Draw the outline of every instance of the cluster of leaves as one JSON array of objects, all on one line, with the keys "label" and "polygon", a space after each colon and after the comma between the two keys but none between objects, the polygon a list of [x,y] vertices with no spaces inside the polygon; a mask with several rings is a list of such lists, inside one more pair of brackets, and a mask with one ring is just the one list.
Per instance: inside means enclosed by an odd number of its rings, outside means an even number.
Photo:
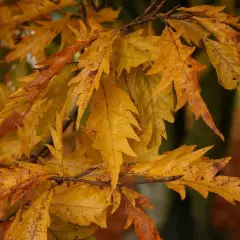
[{"label": "cluster of leaves", "polygon": [[[220,84],[227,89],[236,89],[240,80],[240,56],[239,49],[240,33],[235,30],[239,27],[238,18],[222,12],[225,7],[201,6],[189,8],[178,7],[164,14],[159,13],[165,1],[156,6],[156,0],[147,8],[143,14],[125,26],[107,28],[102,23],[115,21],[120,11],[107,8],[95,9],[85,1],[78,3],[72,0],[49,1],[21,0],[20,2],[0,5],[0,36],[2,43],[11,49],[4,61],[25,60],[30,53],[37,62],[33,73],[19,80],[19,87],[7,98],[3,98],[4,104],[0,113],[1,132],[0,181],[1,219],[6,221],[17,212],[16,216],[6,231],[4,239],[82,239],[93,234],[98,227],[107,228],[107,216],[117,210],[122,200],[125,204],[128,214],[125,229],[133,224],[140,239],[160,239],[153,222],[143,211],[141,207],[152,207],[147,199],[130,188],[131,184],[158,182],[162,182],[185,198],[185,186],[191,187],[206,197],[209,191],[217,193],[229,202],[240,201],[240,178],[216,175],[228,162],[229,158],[213,160],[203,156],[211,147],[195,150],[195,146],[183,146],[173,151],[158,155],[158,151],[162,138],[167,138],[165,121],[174,122],[174,112],[187,104],[197,120],[200,116],[205,122],[219,137],[224,138],[216,126],[207,107],[202,98],[197,75],[206,67],[192,57],[196,48],[204,44],[209,58],[217,72]],[[161,36],[156,36],[150,27],[134,31],[135,27],[159,19],[166,24]],[[59,51],[46,60],[45,49],[57,37],[61,38]],[[122,177],[143,177],[147,180],[143,182],[121,182]],[[51,20],[51,11],[58,11],[62,17],[55,21]],[[64,7],[74,5],[78,12],[68,12]],[[15,37],[20,31],[20,40]]]}]

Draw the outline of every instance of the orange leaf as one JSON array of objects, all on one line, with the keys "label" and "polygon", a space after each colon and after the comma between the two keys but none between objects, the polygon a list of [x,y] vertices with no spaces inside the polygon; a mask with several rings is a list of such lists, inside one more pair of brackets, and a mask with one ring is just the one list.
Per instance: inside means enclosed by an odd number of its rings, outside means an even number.
[{"label": "orange leaf", "polygon": [[70,45],[60,52],[54,55],[48,60],[43,62],[42,64],[47,67],[47,69],[42,71],[38,77],[34,80],[28,83],[24,86],[25,90],[29,92],[28,96],[28,100],[31,105],[33,104],[37,97],[40,93],[48,84],[51,79],[63,69],[63,67],[70,63],[71,63],[73,56],[88,44],[88,41],[76,41],[76,42],[71,45]]},{"label": "orange leaf", "polygon": [[52,175],[53,174],[47,174],[42,166],[23,162],[18,166],[7,168],[1,168],[0,171],[0,200],[7,198],[7,197],[11,196],[11,200],[10,204],[12,205],[17,201],[20,199],[28,192],[33,188],[41,183]]}]

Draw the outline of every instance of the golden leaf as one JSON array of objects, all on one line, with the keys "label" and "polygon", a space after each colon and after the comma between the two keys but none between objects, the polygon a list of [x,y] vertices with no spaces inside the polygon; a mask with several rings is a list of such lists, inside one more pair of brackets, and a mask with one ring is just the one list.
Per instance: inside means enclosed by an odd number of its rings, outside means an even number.
[{"label": "golden leaf", "polygon": [[200,116],[204,120],[207,125],[219,136],[224,139],[223,135],[220,132],[216,126],[200,94],[200,89],[197,77],[197,72],[201,71],[206,67],[193,59],[192,60],[191,55],[195,49],[182,44],[179,37],[180,33],[174,32],[168,27],[166,27],[163,33],[159,42],[159,46],[165,46],[161,51],[159,57],[152,67],[148,72],[149,75],[156,74],[161,74],[161,80],[156,88],[154,95],[158,94],[168,87],[173,80],[177,96],[177,104],[176,109],[179,109],[188,102],[191,110],[194,114],[197,120]]},{"label": "golden leaf", "polygon": [[23,37],[20,43],[16,44],[14,48],[5,58],[6,61],[12,61],[16,59],[20,58],[20,60],[24,60],[27,55],[31,53],[36,58],[38,62],[45,60],[45,49],[60,32],[61,36],[61,43],[60,50],[67,44],[72,44],[75,40],[69,27],[69,25],[76,28],[78,27],[79,23],[77,20],[72,20],[68,18],[64,18],[54,22],[46,21],[40,21],[36,22],[39,26],[32,26],[24,27],[30,34]]},{"label": "golden leaf", "polygon": [[46,171],[50,173],[54,172],[67,177],[71,176],[75,176],[79,174],[92,167],[99,167],[100,169],[100,164],[102,163],[102,159],[100,153],[92,147],[92,143],[84,132],[83,132],[78,135],[78,141],[76,150],[66,155],[62,156],[62,160],[57,159],[53,159],[46,161],[45,166]]},{"label": "golden leaf", "polygon": [[180,11],[184,11],[192,13],[198,13],[205,14],[207,16],[211,16],[216,14],[222,11],[223,9],[224,11],[225,6],[219,6],[203,5],[198,5],[200,6],[189,7],[191,8],[181,7],[177,9]]},{"label": "golden leaf", "polygon": [[166,184],[172,189],[180,193],[183,200],[185,197],[185,186],[190,186],[205,197],[207,197],[209,191],[212,192],[217,193],[228,201],[234,204],[234,200],[240,201],[240,179],[235,177],[223,176],[215,176],[229,162],[230,158],[225,158],[217,160],[212,160],[202,156],[212,147],[208,147],[194,151],[195,146],[182,146],[182,147],[161,155],[158,158],[140,163],[132,163],[125,167],[123,173],[138,176],[142,176],[153,179],[159,179],[174,176],[184,176],[180,179]]},{"label": "golden leaf", "polygon": [[[49,233],[50,237],[50,238],[47,239],[54,240],[56,239],[56,236],[58,240],[72,240],[77,238],[78,239],[85,239],[93,235],[97,228],[96,226],[87,226],[87,227],[75,225],[70,223],[67,224],[67,225],[54,228],[50,226],[51,232]],[[52,235],[52,239],[51,237]]]},{"label": "golden leaf", "polygon": [[159,50],[159,48],[155,45],[160,38],[156,36],[142,36],[143,30],[139,30],[130,34],[129,34],[122,38],[118,38],[115,43],[113,47],[113,57],[112,61],[113,67],[117,73],[118,78],[124,69],[126,69],[128,73],[132,67],[136,67],[144,63],[149,63],[157,58]]},{"label": "golden leaf", "polygon": [[239,51],[236,47],[235,45],[230,45],[211,40],[205,37],[204,42],[210,60],[217,72],[219,81],[222,86],[227,89],[235,89],[237,86],[238,82],[240,82],[240,58]]},{"label": "golden leaf", "polygon": [[22,208],[18,212],[15,221],[11,224],[9,229],[7,231],[6,235],[4,236],[4,240],[34,240],[32,239],[39,240],[47,240],[47,230],[50,224],[49,207],[51,200],[52,196],[52,192],[46,192],[33,202],[29,209],[22,213]]},{"label": "golden leaf", "polygon": [[225,23],[217,22],[214,19],[200,18],[195,17],[196,20],[211,33],[222,43],[227,44],[232,44],[234,45],[239,43],[240,35],[240,33],[236,31]]},{"label": "golden leaf", "polygon": [[111,187],[103,187],[93,186],[86,184],[76,184],[65,191],[61,193],[53,195],[53,200],[51,204],[51,212],[55,214],[63,219],[72,223],[80,225],[85,226],[89,225],[90,223],[94,223],[98,225],[103,228],[107,227],[106,226],[107,209],[111,203],[110,192],[111,194]]},{"label": "golden leaf", "polygon": [[94,41],[84,53],[79,58],[79,69],[82,69],[80,73],[74,78],[73,78],[69,84],[70,88],[69,93],[69,98],[77,97],[78,114],[77,121],[77,130],[79,127],[81,118],[87,106],[92,95],[94,90],[98,88],[101,77],[103,73],[110,74],[110,65],[109,61],[112,54],[112,46],[114,42],[117,38],[119,34],[119,30],[108,30],[100,35],[98,39]]},{"label": "golden leaf", "polygon": [[200,44],[200,42],[204,37],[209,35],[209,32],[208,32],[202,27],[194,21],[192,19],[186,20],[180,20],[170,19],[166,21],[178,32],[180,32],[182,37],[190,44],[193,42],[195,45],[199,46]]},{"label": "golden leaf", "polygon": [[110,174],[111,172],[112,180],[112,187],[115,188],[117,183],[121,166],[123,162],[122,153],[123,153],[129,156],[136,156],[129,144],[127,139],[140,140],[132,128],[132,126],[138,127],[138,124],[132,113],[137,114],[137,110],[129,97],[126,93],[111,82],[111,78],[105,75],[106,78],[102,79],[102,83],[94,98],[94,106],[91,114],[88,120],[86,129],[89,131],[94,131],[96,134],[96,138],[94,142],[93,147],[99,150],[101,153],[107,169]]},{"label": "golden leaf", "polygon": [[71,0],[59,0],[57,4],[52,1],[48,0],[37,1],[39,0],[32,0],[30,4],[28,1],[22,0],[15,4],[11,4],[8,6],[6,5],[0,6],[0,13],[5,12],[5,13],[2,18],[1,14],[0,21],[0,38],[4,40],[7,45],[13,46],[13,37],[12,37],[15,26],[24,22],[35,18],[41,15],[44,15],[56,10],[60,10],[60,9],[70,5],[75,5],[76,3],[75,1]]},{"label": "golden leaf", "polygon": [[161,137],[167,138],[164,120],[172,123],[174,120],[172,112],[174,111],[174,100],[172,92],[172,86],[167,87],[164,91],[157,95],[153,97],[153,93],[161,79],[159,75],[150,76],[146,76],[141,68],[131,69],[130,74],[123,73],[119,81],[119,86],[124,87],[137,108],[139,113],[138,117],[141,130],[140,135],[139,133],[140,142],[132,141],[131,144],[132,147],[137,154],[139,159],[141,156],[146,155],[149,157],[149,154],[158,155],[158,149],[161,144]]},{"label": "golden leaf", "polygon": [[120,11],[120,9],[116,11],[110,8],[104,8],[97,12],[98,11],[94,11],[94,9],[88,6],[85,6],[86,10],[86,12],[87,18],[95,21],[99,23],[109,22],[113,22],[114,21],[118,18]]}]

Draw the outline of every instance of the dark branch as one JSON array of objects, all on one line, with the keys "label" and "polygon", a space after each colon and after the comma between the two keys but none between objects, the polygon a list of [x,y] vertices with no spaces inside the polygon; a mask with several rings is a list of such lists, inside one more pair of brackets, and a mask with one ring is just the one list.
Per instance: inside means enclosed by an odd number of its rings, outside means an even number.
[{"label": "dark branch", "polygon": [[135,19],[131,22],[119,29],[122,31],[126,31],[126,32],[132,27],[146,23],[152,21],[159,20],[164,21],[168,19],[175,19],[179,20],[192,18],[192,15],[186,14],[174,14],[174,12],[181,6],[179,5],[177,6],[172,9],[166,13],[164,14],[159,14],[159,12],[161,9],[163,5],[167,0],[163,0],[153,11],[153,8],[156,3],[156,1],[153,1],[150,5],[144,12],[144,13]]},{"label": "dark branch", "polygon": [[[79,178],[87,175],[96,169],[98,168],[96,166],[95,168],[89,169],[80,174],[73,177],[63,177],[57,176],[51,177],[47,180],[52,180],[56,182],[57,184],[61,184],[65,182],[71,182],[86,183],[91,185],[100,186],[110,186],[112,182],[108,181],[107,182],[101,181],[95,181],[83,179]],[[129,182],[119,183],[118,182],[117,187],[122,187],[127,186],[144,184],[157,183],[171,182],[179,179],[184,176],[182,175],[177,175],[179,176],[174,176],[157,179],[150,180],[138,181],[134,182],[134,181]]]}]

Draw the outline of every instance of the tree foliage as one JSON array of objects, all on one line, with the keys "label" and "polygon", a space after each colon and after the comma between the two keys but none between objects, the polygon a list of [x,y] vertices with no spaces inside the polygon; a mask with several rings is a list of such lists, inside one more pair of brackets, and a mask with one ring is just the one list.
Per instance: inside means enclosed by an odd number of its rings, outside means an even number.
[{"label": "tree foliage", "polygon": [[[238,18],[223,12],[224,7],[202,5],[190,8],[177,7],[166,13],[160,13],[165,0],[158,5],[153,1],[143,14],[131,22],[124,25],[116,22],[120,11],[100,6],[92,1],[80,1],[68,0],[52,1],[23,0],[16,2],[4,3],[0,4],[0,32],[1,44],[8,47],[9,51],[4,60],[12,64],[26,59],[29,54],[34,58],[32,73],[18,80],[15,91],[11,88],[2,98],[3,103],[0,114],[1,153],[0,158],[0,214],[2,221],[8,221],[10,216],[15,216],[4,236],[4,240],[25,239],[83,239],[93,234],[98,227],[106,228],[109,210],[112,215],[123,201],[127,212],[125,230],[133,224],[139,239],[161,239],[152,221],[143,211],[144,207],[152,208],[147,198],[131,189],[132,185],[155,182],[162,182],[185,198],[185,186],[191,187],[205,197],[211,192],[215,192],[230,202],[240,201],[240,178],[218,175],[231,158],[213,160],[203,156],[211,147],[195,150],[196,146],[183,146],[170,152],[159,155],[158,150],[163,138],[168,138],[164,122],[174,122],[174,113],[187,104],[196,119],[201,118],[222,140],[224,137],[215,124],[210,112],[202,97],[198,79],[199,74],[207,67],[194,58],[194,53],[198,47],[204,48],[218,76],[219,82],[225,89],[234,89],[239,87],[240,77],[240,57],[239,44],[240,38]],[[165,26],[161,34],[157,36],[151,27],[151,21],[161,20]],[[57,39],[60,39],[58,51],[47,58],[45,49]],[[121,181],[122,176],[134,178],[145,177],[144,181]],[[59,13],[58,19],[53,21],[50,14],[54,11]],[[71,11],[69,6],[73,6],[78,11]]]}]

